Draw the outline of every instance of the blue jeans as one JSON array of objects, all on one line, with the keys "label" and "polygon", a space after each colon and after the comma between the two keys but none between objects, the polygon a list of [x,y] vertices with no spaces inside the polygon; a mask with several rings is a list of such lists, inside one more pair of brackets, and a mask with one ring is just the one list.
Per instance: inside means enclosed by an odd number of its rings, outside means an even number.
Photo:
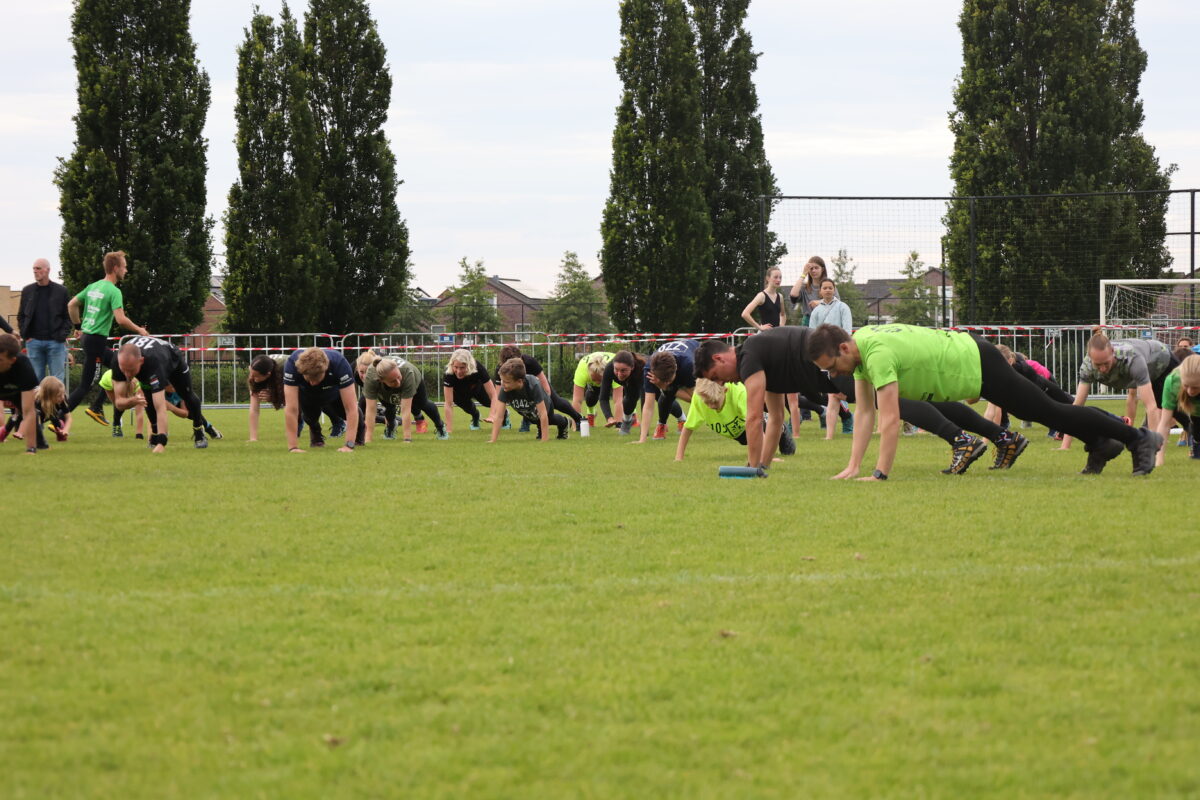
[{"label": "blue jeans", "polygon": [[39,383],[47,374],[65,381],[66,343],[49,340],[42,340],[30,339],[25,342],[29,359],[32,363]]}]

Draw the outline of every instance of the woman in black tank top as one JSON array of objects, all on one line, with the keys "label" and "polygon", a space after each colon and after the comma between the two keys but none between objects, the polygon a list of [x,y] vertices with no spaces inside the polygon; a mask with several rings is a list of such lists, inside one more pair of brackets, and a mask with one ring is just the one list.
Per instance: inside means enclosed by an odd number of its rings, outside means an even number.
[{"label": "woman in black tank top", "polygon": [[[754,297],[742,312],[742,318],[752,327],[761,330],[782,326],[786,323],[786,313],[783,307],[782,296],[779,290],[782,279],[782,273],[779,267],[772,267],[767,271],[764,289]],[[752,315],[756,308],[759,309],[760,322],[756,322]]]}]

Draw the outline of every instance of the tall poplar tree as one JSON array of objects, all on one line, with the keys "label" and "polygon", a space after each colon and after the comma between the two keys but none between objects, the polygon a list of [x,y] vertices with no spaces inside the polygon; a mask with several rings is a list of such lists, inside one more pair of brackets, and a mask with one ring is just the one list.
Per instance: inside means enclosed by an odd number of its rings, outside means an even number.
[{"label": "tall poplar tree", "polygon": [[703,189],[707,181],[700,112],[700,77],[693,37],[683,0],[623,0],[620,9],[622,47],[615,63],[623,89],[613,136],[613,164],[610,176],[610,194],[603,213],[601,263],[612,321],[623,330],[688,332],[696,325],[698,304],[712,261],[712,229]]},{"label": "tall poplar tree", "polygon": [[106,250],[125,249],[130,272],[122,286],[130,316],[154,332],[183,334],[201,322],[203,304],[208,292],[212,258],[211,219],[205,216],[206,142],[202,135],[210,99],[209,77],[199,68],[189,28],[190,0],[77,0],[72,22],[78,97],[74,150],[56,169],[63,226],[60,253],[65,284],[74,292],[103,276],[101,261]]},{"label": "tall poplar tree", "polygon": [[256,12],[239,49],[236,115],[239,179],[230,189],[226,225],[226,261],[228,270],[224,285],[227,308],[226,329],[248,332],[310,331],[318,329],[320,301],[327,296],[333,263],[325,244],[323,201],[316,189],[317,171],[315,129],[309,98],[303,45],[296,22],[284,4],[278,26],[269,16]]},{"label": "tall poplar tree", "polygon": [[780,194],[765,151],[757,94],[752,78],[758,59],[744,25],[750,0],[690,0],[701,76],[701,110],[707,174],[704,190],[712,226],[713,256],[699,304],[697,329],[709,332],[724,331],[737,324],[745,304],[762,286],[762,266],[775,266],[787,251],[773,232],[767,231],[765,259],[760,238],[760,223],[768,223],[772,204],[766,206],[768,220],[762,220],[758,198]]},{"label": "tall poplar tree", "polygon": [[[1141,131],[1143,113],[1137,90],[1147,61],[1133,27],[1134,0],[1075,0],[1067,4],[1040,0],[965,0],[959,22],[963,43],[963,68],[954,92],[955,109],[950,118],[955,139],[951,170],[957,196],[1073,193],[1168,189],[1171,169],[1163,170]],[[1099,278],[1158,277],[1170,262],[1164,246],[1166,195],[1162,194],[1020,200],[953,201],[948,214],[947,260],[962,304],[969,296],[973,272],[977,322],[1083,321],[1094,318]]]},{"label": "tall poplar tree", "polygon": [[315,121],[320,164],[318,187],[326,206],[325,243],[336,265],[320,309],[318,326],[327,331],[381,330],[404,295],[408,276],[408,231],[396,205],[397,180],[395,158],[382,128],[387,121],[392,85],[384,48],[365,0],[312,0],[305,21],[304,41],[309,55],[310,94]]}]

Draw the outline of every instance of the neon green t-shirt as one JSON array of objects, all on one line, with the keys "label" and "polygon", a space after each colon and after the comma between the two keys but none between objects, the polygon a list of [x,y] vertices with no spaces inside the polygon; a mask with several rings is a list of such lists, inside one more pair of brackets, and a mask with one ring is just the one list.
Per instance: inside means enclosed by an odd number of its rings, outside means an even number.
[{"label": "neon green t-shirt", "polygon": [[726,394],[724,406],[719,410],[711,409],[698,395],[693,397],[684,427],[694,431],[702,425],[706,425],[715,432],[732,439],[737,439],[745,430],[746,423],[747,393],[743,383],[726,383]]},{"label": "neon green t-shirt", "polygon": [[577,365],[574,375],[574,385],[583,388],[588,386],[599,387],[599,382],[591,382],[588,369],[588,363],[594,356],[599,355],[604,357],[603,365],[607,365],[611,361],[615,354],[610,352],[599,352],[589,354],[580,360]]},{"label": "neon green t-shirt", "polygon": [[121,290],[110,281],[103,279],[89,285],[76,296],[84,310],[81,319],[81,328],[84,333],[97,335],[108,336],[113,324],[115,310],[123,308],[123,296]]},{"label": "neon green t-shirt", "polygon": [[863,361],[854,374],[855,379],[869,381],[877,390],[893,382],[898,383],[900,397],[919,401],[955,401],[979,398],[981,389],[981,366],[978,345],[968,334],[897,324],[862,327],[853,336]]},{"label": "neon green t-shirt", "polygon": [[[115,392],[112,369],[104,370],[99,382],[100,387],[107,392]],[[142,391],[146,391],[150,388],[147,383],[139,381],[139,385]]]},{"label": "neon green t-shirt", "polygon": [[1178,367],[1169,374],[1164,383],[1161,400],[1161,408],[1165,411],[1175,412],[1178,408],[1178,403],[1181,386],[1181,380]]}]

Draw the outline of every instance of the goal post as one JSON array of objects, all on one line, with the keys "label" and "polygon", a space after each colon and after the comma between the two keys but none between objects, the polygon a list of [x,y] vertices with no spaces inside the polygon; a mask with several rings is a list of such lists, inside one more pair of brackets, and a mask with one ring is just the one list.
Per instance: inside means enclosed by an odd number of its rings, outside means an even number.
[{"label": "goal post", "polygon": [[1100,281],[1099,304],[1099,319],[1101,325],[1129,325],[1159,327],[1197,327],[1200,310],[1200,279],[1117,279]]}]

